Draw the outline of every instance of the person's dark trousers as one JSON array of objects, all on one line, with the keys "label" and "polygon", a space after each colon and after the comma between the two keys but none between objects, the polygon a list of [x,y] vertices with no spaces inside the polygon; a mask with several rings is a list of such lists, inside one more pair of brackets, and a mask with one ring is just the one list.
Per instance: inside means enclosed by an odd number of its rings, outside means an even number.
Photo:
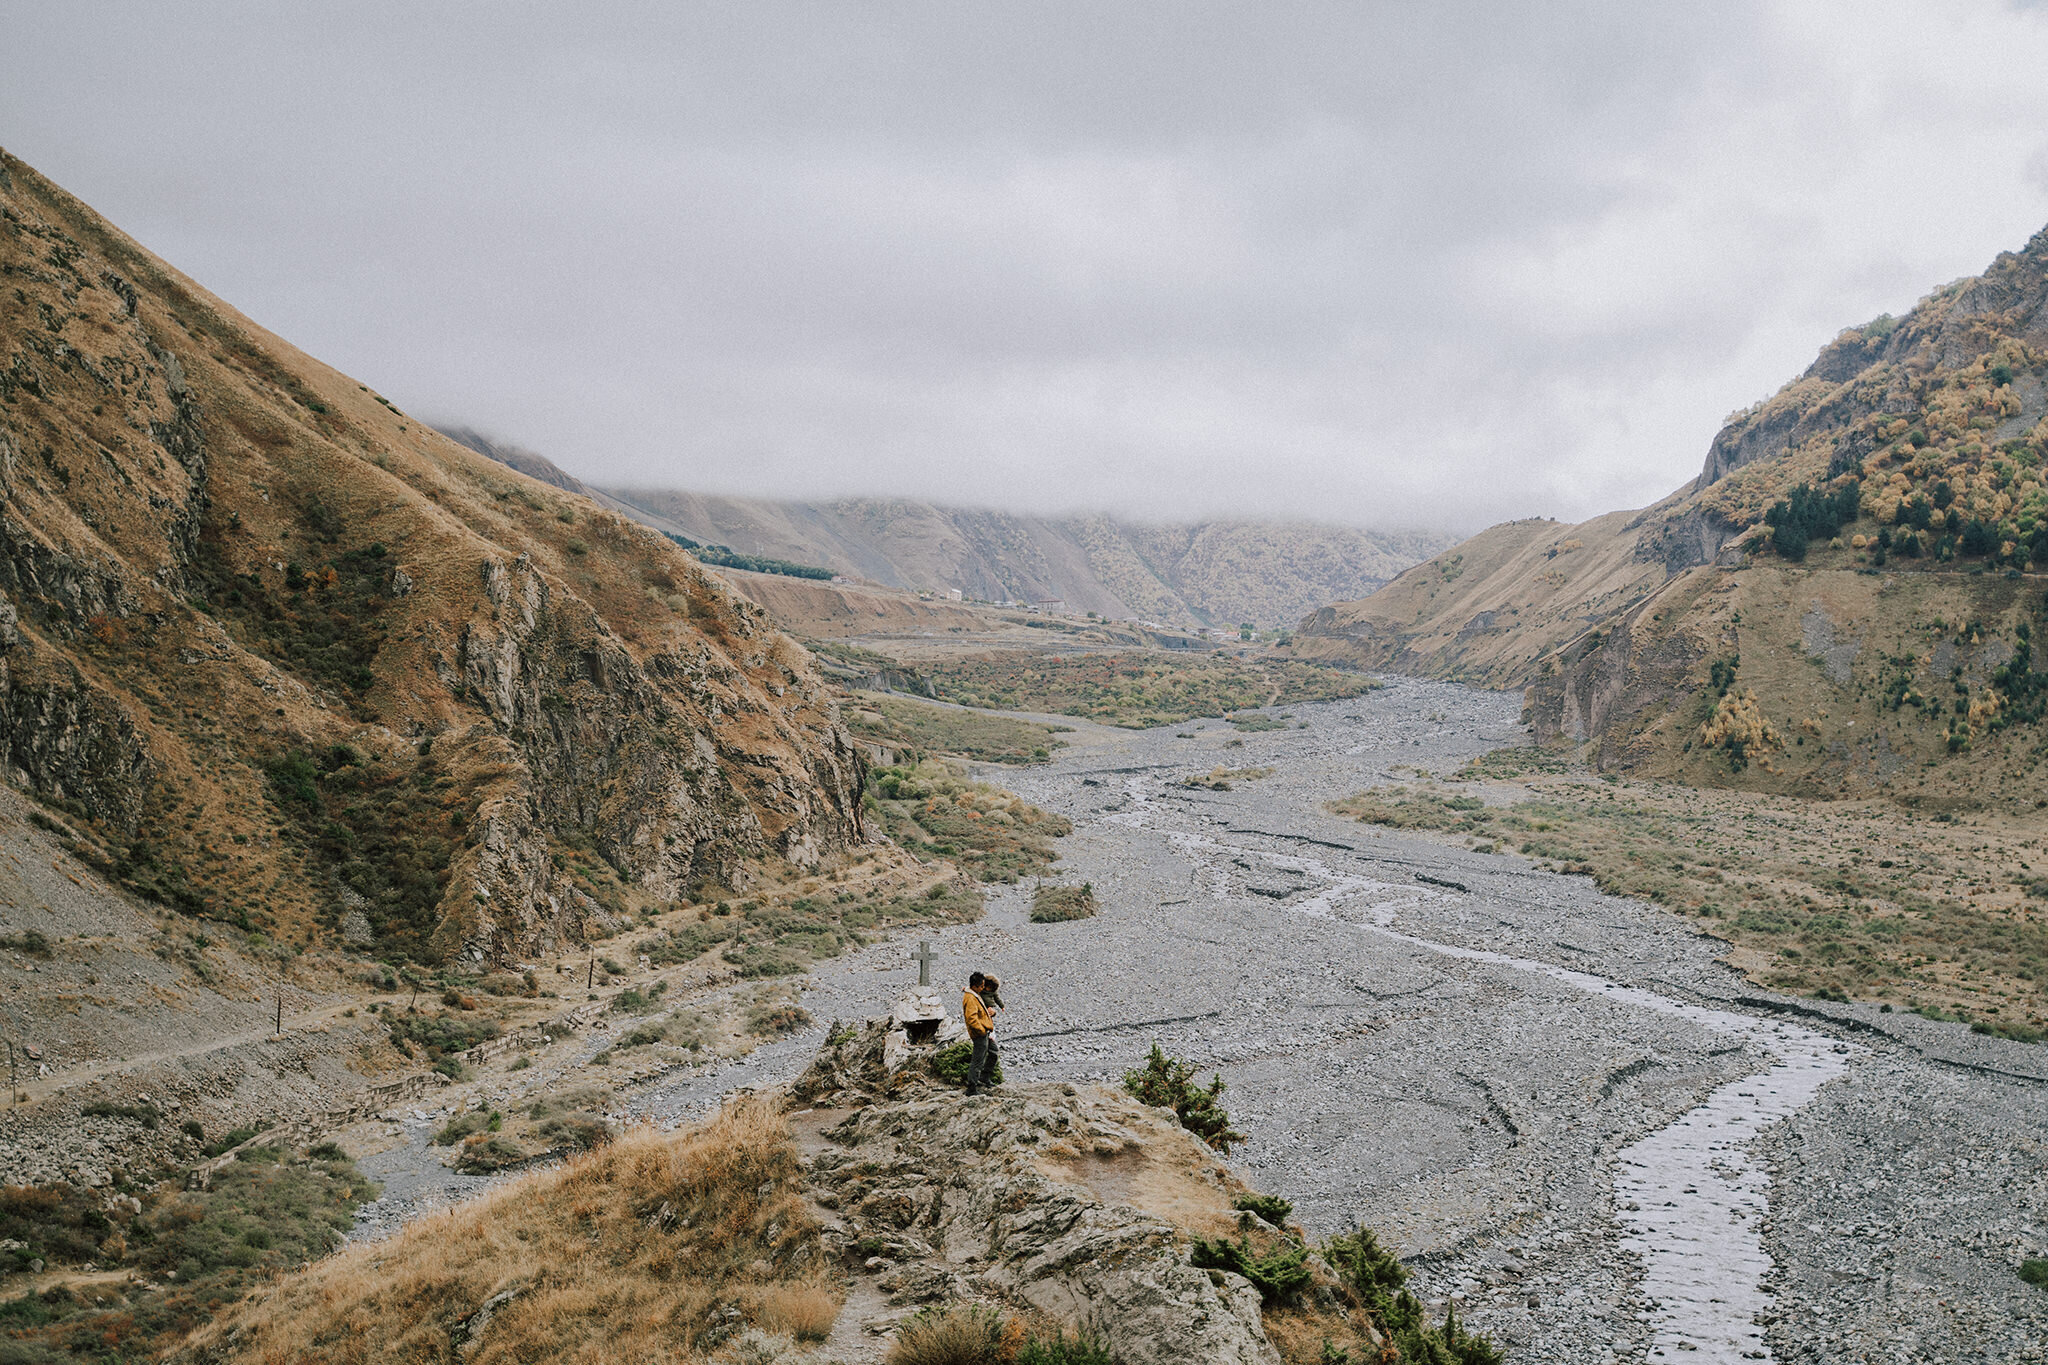
[{"label": "person's dark trousers", "polygon": [[979,1089],[997,1057],[997,1049],[991,1035],[973,1036],[967,1087],[970,1094]]}]

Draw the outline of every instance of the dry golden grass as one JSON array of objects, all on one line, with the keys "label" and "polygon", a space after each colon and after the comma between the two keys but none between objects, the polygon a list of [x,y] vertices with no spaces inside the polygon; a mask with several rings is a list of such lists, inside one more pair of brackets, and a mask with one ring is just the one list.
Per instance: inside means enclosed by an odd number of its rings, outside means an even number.
[{"label": "dry golden grass", "polygon": [[902,1325],[888,1355],[888,1365],[1010,1365],[1023,1344],[1025,1330],[1022,1322],[993,1308],[978,1305],[950,1304],[921,1312]]},{"label": "dry golden grass", "polygon": [[695,1362],[748,1322],[815,1341],[828,1332],[837,1308],[797,1186],[799,1170],[790,1135],[772,1100],[740,1098],[706,1124],[677,1136],[639,1129],[559,1170],[526,1177],[442,1216],[420,1220],[391,1242],[355,1247],[285,1281],[262,1301],[229,1315],[193,1341],[193,1350],[212,1359],[264,1365],[387,1365],[446,1360],[464,1325],[492,1298],[512,1292],[482,1326],[468,1361],[475,1365],[538,1360],[596,1365],[627,1361]]},{"label": "dry golden grass", "polygon": [[1262,1314],[1263,1325],[1280,1358],[1287,1365],[1318,1365],[1327,1360],[1326,1345],[1347,1352],[1350,1361],[1367,1362],[1384,1360],[1385,1343],[1362,1310],[1347,1307],[1334,1293],[1326,1305],[1319,1296],[1307,1296],[1295,1307],[1266,1309]]},{"label": "dry golden grass", "polygon": [[821,1286],[813,1284],[777,1285],[759,1290],[754,1297],[756,1321],[767,1330],[785,1333],[800,1342],[822,1342],[828,1337],[840,1311],[842,1301]]}]

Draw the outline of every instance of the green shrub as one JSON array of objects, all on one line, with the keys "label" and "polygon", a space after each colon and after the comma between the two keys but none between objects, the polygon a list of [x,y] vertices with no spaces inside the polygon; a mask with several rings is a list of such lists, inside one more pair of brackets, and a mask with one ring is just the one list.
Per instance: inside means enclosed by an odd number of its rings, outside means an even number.
[{"label": "green shrub", "polygon": [[[469,812],[464,802],[446,803],[442,793],[449,779],[430,753],[409,769],[387,767],[338,744],[314,754],[294,749],[266,763],[272,799],[286,819],[289,838],[309,852],[324,879],[361,897],[382,955],[423,960],[432,957],[430,939],[439,925],[439,907]],[[122,872],[132,882],[142,873]]]},{"label": "green shrub", "polygon": [[1189,1262],[1197,1268],[1226,1271],[1243,1276],[1259,1291],[1263,1305],[1270,1307],[1291,1304],[1311,1282],[1314,1275],[1306,1262],[1310,1250],[1302,1244],[1290,1244],[1261,1255],[1252,1246],[1248,1238],[1209,1240],[1196,1236]]},{"label": "green shrub", "polygon": [[1292,1214],[1294,1207],[1290,1201],[1275,1196],[1249,1195],[1237,1198],[1232,1205],[1234,1209],[1254,1214],[1276,1228],[1284,1228],[1286,1221]]},{"label": "green shrub", "polygon": [[47,936],[32,928],[18,935],[0,935],[0,949],[21,952],[35,957],[47,959],[53,955]]},{"label": "green shrub", "polygon": [[1213,1075],[1211,1084],[1205,1089],[1194,1084],[1195,1067],[1167,1056],[1155,1042],[1143,1068],[1125,1073],[1124,1084],[1127,1091],[1144,1103],[1173,1109],[1181,1125],[1226,1156],[1233,1144],[1244,1141],[1244,1135],[1231,1129],[1229,1115],[1216,1103],[1226,1087],[1219,1074]]},{"label": "green shrub", "polygon": [[0,1272],[26,1270],[31,1261],[39,1258],[51,1263],[80,1263],[95,1259],[99,1243],[114,1227],[89,1192],[66,1184],[37,1187],[0,1185],[0,1237],[22,1245],[0,1254]]},{"label": "green shrub", "polygon": [[379,1192],[346,1157],[301,1165],[272,1162],[235,1162],[215,1174],[209,1191],[184,1193],[149,1208],[130,1244],[141,1243],[137,1259],[144,1269],[159,1276],[175,1271],[179,1280],[297,1265],[337,1246],[354,1223],[353,1209]]},{"label": "green shrub", "polygon": [[[971,1060],[971,1040],[962,1039],[935,1051],[930,1062],[933,1073],[948,1084],[965,1087]],[[999,1050],[998,1054],[990,1063],[984,1084],[994,1086],[1004,1083]]]},{"label": "green shrub", "polygon": [[510,1139],[494,1133],[479,1140],[466,1142],[456,1164],[457,1171],[472,1174],[486,1174],[501,1170],[526,1158],[527,1153]]},{"label": "green shrub", "polygon": [[1980,1019],[1971,1023],[1971,1031],[1976,1034],[2000,1037],[2023,1043],[2037,1043],[2043,1041],[2044,1033],[2023,1024],[1994,1022]]},{"label": "green shrub", "polygon": [[1036,1336],[1025,1342],[1016,1357],[1016,1365],[1120,1365],[1118,1359],[1091,1333],[1083,1331],[1071,1337],[1062,1330],[1049,1337]]},{"label": "green shrub", "polygon": [[440,1146],[451,1146],[472,1135],[486,1130],[499,1116],[494,1112],[488,1114],[484,1111],[472,1110],[456,1116],[433,1135],[432,1142]]},{"label": "green shrub", "polygon": [[110,1117],[126,1119],[137,1123],[145,1129],[153,1130],[157,1128],[161,1117],[160,1112],[150,1104],[118,1105],[107,1102],[96,1102],[83,1107],[81,1115],[93,1117]]},{"label": "green shrub", "polygon": [[2031,1258],[2021,1261],[2017,1272],[2021,1280],[2037,1287],[2048,1288],[2048,1259]]},{"label": "green shrub", "polygon": [[613,1050],[645,1046],[666,1041],[668,1037],[668,1030],[664,1021],[640,1025],[613,1043]]},{"label": "green shrub", "polygon": [[495,1021],[487,1019],[468,1019],[446,1013],[434,1016],[402,1015],[389,1017],[388,1025],[394,1044],[415,1043],[426,1051],[430,1059],[438,1062],[498,1036],[502,1029]]},{"label": "green shrub", "polygon": [[1430,1327],[1421,1304],[1405,1287],[1409,1274],[1394,1256],[1380,1247],[1373,1232],[1360,1226],[1354,1233],[1333,1238],[1320,1249],[1323,1257],[1339,1274],[1352,1296],[1372,1315],[1399,1350],[1401,1361],[1430,1365],[1499,1365],[1503,1357],[1487,1338],[1466,1334],[1451,1309],[1442,1328]]}]

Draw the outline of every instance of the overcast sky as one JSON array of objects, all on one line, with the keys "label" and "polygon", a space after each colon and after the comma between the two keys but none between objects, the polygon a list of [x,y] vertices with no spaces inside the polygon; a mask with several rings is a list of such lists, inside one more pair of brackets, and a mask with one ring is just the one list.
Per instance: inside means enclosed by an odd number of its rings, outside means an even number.
[{"label": "overcast sky", "polygon": [[2048,218],[2048,12],[2004,3],[1506,4],[596,3],[121,4],[0,0],[0,141],[256,319],[423,416],[511,438],[594,480],[788,496],[882,493],[1037,510],[1101,509],[1162,518],[1258,514],[1466,531],[1513,515],[1580,517],[1653,500],[1695,473],[1723,415],[1777,389],[1831,336],[2021,246]]}]

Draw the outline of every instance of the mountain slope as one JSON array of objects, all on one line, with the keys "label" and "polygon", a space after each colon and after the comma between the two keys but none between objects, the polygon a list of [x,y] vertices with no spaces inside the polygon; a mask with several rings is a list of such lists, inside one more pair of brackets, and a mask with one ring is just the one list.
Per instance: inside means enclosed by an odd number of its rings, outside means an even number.
[{"label": "mountain slope", "polygon": [[777,502],[645,489],[613,489],[611,495],[699,541],[728,545],[743,552],[823,565],[891,587],[938,591],[956,587],[969,597],[992,601],[1061,599],[1073,610],[1181,624],[1270,626],[1290,622],[1320,603],[1370,591],[1421,556],[1441,548],[1449,538],[1421,532],[1388,533],[1318,525],[1220,521],[1189,525],[1142,525],[1107,516],[1035,517],[896,499],[847,499],[815,503]]},{"label": "mountain slope", "polygon": [[1531,690],[1531,718],[1542,736],[1595,742],[1597,762],[1647,773],[1824,794],[1876,789],[1936,800],[2028,800],[2048,679],[2040,670],[2048,547],[2048,230],[1977,277],[1938,289],[1901,320],[1887,317],[1840,334],[1801,376],[1733,420],[1715,437],[1699,478],[1655,506],[1571,526],[1529,521],[1499,526],[1405,573],[1371,597],[1314,612],[1295,637],[1298,654]]},{"label": "mountain slope", "polygon": [[471,453],[258,327],[159,261],[16,158],[0,157],[0,735],[8,781],[70,813],[84,854],[130,889],[176,908],[301,942],[325,929],[390,955],[518,958],[617,921],[631,897],[675,897],[699,882],[744,883],[765,858],[811,865],[862,838],[858,759],[804,653],[655,532]]}]

